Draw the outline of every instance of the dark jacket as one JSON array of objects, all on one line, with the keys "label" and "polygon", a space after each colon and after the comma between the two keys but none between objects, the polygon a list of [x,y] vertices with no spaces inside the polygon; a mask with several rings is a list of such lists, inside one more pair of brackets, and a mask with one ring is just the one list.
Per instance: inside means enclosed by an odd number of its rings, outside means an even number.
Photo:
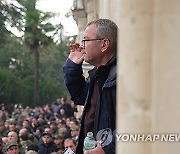
[{"label": "dark jacket", "polygon": [[40,143],[38,145],[39,154],[49,154],[53,152],[55,152],[56,148],[56,146],[54,142],[51,142],[47,145],[45,145],[43,141],[40,141]]},{"label": "dark jacket", "polygon": [[[67,59],[66,63],[63,68],[64,73],[64,77],[65,83],[70,93],[71,97],[72,100],[78,105],[84,105],[84,109],[81,121],[81,127],[79,135],[77,148],[76,151],[77,154],[82,154],[83,152],[83,142],[85,137],[84,132],[84,120],[86,111],[89,109],[89,106],[91,99],[93,87],[93,83],[94,79],[98,76],[98,80],[100,88],[100,99],[97,106],[96,107],[94,125],[94,136],[96,137],[97,134],[100,130],[109,128],[113,133],[115,132],[116,110],[116,57],[113,57],[107,65],[92,69],[89,73],[89,76],[86,80],[83,75],[82,66],[77,64],[76,64],[69,59]],[[115,135],[114,133],[113,139],[111,143],[103,147],[104,151],[108,154],[114,154],[115,152]]]}]

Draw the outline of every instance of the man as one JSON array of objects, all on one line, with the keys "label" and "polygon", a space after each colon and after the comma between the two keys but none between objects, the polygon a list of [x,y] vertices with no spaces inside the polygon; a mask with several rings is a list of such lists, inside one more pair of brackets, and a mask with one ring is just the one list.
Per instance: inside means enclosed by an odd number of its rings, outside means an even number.
[{"label": "man", "polygon": [[[70,148],[73,152],[76,152],[76,144],[75,140],[71,138],[68,138],[64,140],[64,148],[66,149]],[[78,150],[77,153],[78,154]]]},{"label": "man", "polygon": [[57,125],[55,121],[53,121],[51,122],[49,128],[50,126],[50,130],[52,134],[52,136],[56,136],[54,135],[56,134],[58,129]]},{"label": "man", "polygon": [[19,146],[17,142],[13,141],[9,141],[6,145],[6,154],[20,154]]},{"label": "man", "polygon": [[7,132],[8,133],[6,129],[5,130],[4,121],[0,121],[0,137],[2,137],[7,136]]},{"label": "man", "polygon": [[23,129],[20,129],[19,133],[19,137],[21,149],[21,153],[23,153],[27,152],[27,149],[30,144],[32,144],[32,140],[31,142],[28,137],[29,135],[28,130],[25,128],[21,128]]},{"label": "man", "polygon": [[77,141],[79,132],[79,126],[75,125],[70,128],[71,132],[71,138],[72,138],[76,141]]},{"label": "man", "polygon": [[55,152],[56,148],[56,146],[54,142],[53,143],[52,135],[48,132],[44,132],[42,137],[42,141],[40,141],[39,145],[38,143],[39,154],[49,154],[53,152]]},{"label": "man", "polygon": [[13,141],[18,142],[18,134],[16,132],[12,131],[11,130],[8,134],[8,141]]},{"label": "man", "polygon": [[[81,45],[77,43],[70,45],[70,53],[65,65],[63,67],[65,83],[71,95],[71,97],[75,104],[80,105],[84,105],[84,109],[82,117],[81,124],[80,132],[78,141],[77,150],[78,154],[83,154],[83,141],[86,136],[87,132],[93,132],[95,138],[99,131],[106,129],[111,130],[108,132],[113,132],[113,138],[111,142],[105,145],[99,146],[92,150],[87,151],[86,153],[93,154],[115,154],[115,136],[116,106],[116,63],[117,41],[117,34],[118,28],[116,24],[110,20],[106,19],[99,19],[89,23],[86,27],[84,34],[84,38]],[[96,66],[89,72],[89,76],[86,80],[83,75],[82,66],[83,61],[87,62],[94,66]],[[105,143],[105,141],[102,142]]]},{"label": "man", "polygon": [[62,146],[63,144],[63,137],[57,134],[56,136],[55,134],[54,141],[55,143],[57,148]]}]

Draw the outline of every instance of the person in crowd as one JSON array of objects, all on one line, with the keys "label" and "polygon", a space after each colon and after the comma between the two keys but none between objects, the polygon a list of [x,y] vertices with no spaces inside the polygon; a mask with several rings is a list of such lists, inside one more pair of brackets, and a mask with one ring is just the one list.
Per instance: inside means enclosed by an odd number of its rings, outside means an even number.
[{"label": "person in crowd", "polygon": [[2,137],[7,136],[7,132],[8,133],[6,129],[5,130],[4,121],[0,121],[0,137]]},{"label": "person in crowd", "polygon": [[54,134],[58,134],[57,133],[58,128],[56,123],[57,122],[53,121],[51,123],[50,121],[50,126],[49,126],[53,137],[54,136],[56,135]]},{"label": "person in crowd", "polygon": [[59,129],[62,128],[66,128],[67,126],[65,121],[63,120],[62,120],[58,123],[58,127]]},{"label": "person in crowd", "polygon": [[26,128],[22,128],[21,130],[20,128],[19,135],[20,145],[22,149],[23,153],[27,152],[27,149],[30,144],[32,144],[32,140],[31,142],[28,137],[29,137],[29,134],[27,129]]},{"label": "person in crowd", "polygon": [[51,120],[49,119],[54,118],[54,115],[52,110],[50,106],[51,105],[46,104],[48,105],[45,105],[44,110],[45,111],[44,118],[47,120]]},{"label": "person in crowd", "polygon": [[[108,19],[98,19],[88,23],[85,29],[82,44],[76,43],[70,45],[70,53],[66,62],[63,68],[64,76],[64,80],[67,87],[71,96],[72,100],[75,104],[80,105],[84,105],[84,111],[82,116],[80,133],[78,141],[77,150],[79,154],[83,154],[83,142],[88,132],[93,132],[95,137],[99,131],[103,129],[110,129],[114,133],[113,137],[113,141],[109,144],[101,147],[99,146],[92,150],[87,151],[86,153],[97,154],[115,154],[115,140],[116,102],[116,64],[117,42],[117,38],[118,28],[116,24],[112,21]],[[94,66],[92,70],[89,71],[89,75],[86,79],[83,75],[82,65],[84,61]]]},{"label": "person in crowd", "polygon": [[20,151],[18,143],[14,141],[8,141],[8,143],[7,143],[5,148],[6,150],[6,154],[20,154]]},{"label": "person in crowd", "polygon": [[71,132],[71,138],[75,140],[77,143],[79,132],[79,126],[75,125],[70,128]]},{"label": "person in crowd", "polygon": [[30,131],[35,132],[38,127],[40,127],[39,123],[37,119],[37,117],[33,116],[35,117],[32,117],[31,129],[33,129]]},{"label": "person in crowd", "polygon": [[3,147],[5,147],[5,146],[8,141],[8,137],[4,136],[6,137],[2,137]]},{"label": "person in crowd", "polygon": [[60,118],[65,121],[65,120],[67,117],[66,112],[64,108],[60,108],[58,116],[58,118]]},{"label": "person in crowd", "polygon": [[38,154],[36,151],[30,150],[25,153],[26,154]]},{"label": "person in crowd", "polygon": [[[74,152],[76,152],[76,141],[71,138],[68,138],[64,140],[64,147],[65,149],[69,148]],[[77,150],[77,152],[78,152],[78,151]]]},{"label": "person in crowd", "polygon": [[38,143],[39,154],[49,154],[53,152],[55,152],[56,148],[56,146],[53,140],[51,133],[45,132],[44,132],[42,137],[42,141],[40,141],[39,145]]},{"label": "person in crowd", "polygon": [[9,131],[13,131],[18,133],[19,130],[16,128],[16,123],[15,119],[11,119],[9,122]]},{"label": "person in crowd", "polygon": [[28,119],[25,119],[22,124],[22,128],[25,128],[29,130],[27,131],[31,131],[32,129],[30,123]]},{"label": "person in crowd", "polygon": [[29,154],[33,152],[35,153],[33,154],[38,154],[39,152],[38,145],[33,143],[29,145],[28,144],[27,153],[25,154],[29,153]]},{"label": "person in crowd", "polygon": [[38,139],[37,140],[41,139],[43,132],[43,128],[42,127],[38,127],[36,130],[36,132],[34,132],[34,136]]},{"label": "person in crowd", "polygon": [[11,141],[19,142],[18,141],[18,134],[16,132],[12,131],[11,130],[8,134],[8,142]]},{"label": "person in crowd", "polygon": [[52,133],[49,125],[45,125],[47,126],[44,126],[44,132]]},{"label": "person in crowd", "polygon": [[64,140],[65,139],[68,137],[67,131],[67,128],[62,128],[58,129],[58,135],[62,136]]},{"label": "person in crowd", "polygon": [[65,149],[64,150],[64,146],[62,144],[61,146],[56,148],[56,154],[63,154]]},{"label": "person in crowd", "polygon": [[55,134],[54,141],[57,147],[61,147],[63,144],[63,140],[65,139],[61,136],[57,134],[56,136]]}]

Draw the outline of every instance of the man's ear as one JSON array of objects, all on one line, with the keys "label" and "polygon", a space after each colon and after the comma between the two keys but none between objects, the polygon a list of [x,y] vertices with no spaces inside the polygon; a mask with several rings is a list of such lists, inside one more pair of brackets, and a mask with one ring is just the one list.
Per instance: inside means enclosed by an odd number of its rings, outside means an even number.
[{"label": "man's ear", "polygon": [[102,45],[102,47],[101,52],[105,52],[110,45],[110,43],[109,39],[103,39],[102,42],[103,40]]}]

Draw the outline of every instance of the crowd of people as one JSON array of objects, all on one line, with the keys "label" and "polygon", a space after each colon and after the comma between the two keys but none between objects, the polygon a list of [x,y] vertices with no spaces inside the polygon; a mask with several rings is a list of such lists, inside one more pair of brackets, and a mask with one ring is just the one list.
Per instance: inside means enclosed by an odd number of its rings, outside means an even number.
[{"label": "crowd of people", "polygon": [[1,103],[0,110],[0,153],[15,154],[51,154],[49,153],[58,154],[62,154],[65,149],[69,148],[75,152],[76,148],[77,139],[79,131],[79,124],[80,119],[76,118],[77,111],[77,107],[74,103],[70,98],[66,99],[62,98],[50,104],[47,104],[41,107],[30,108],[28,106],[24,108],[20,105],[14,105],[11,112],[8,107]]}]

